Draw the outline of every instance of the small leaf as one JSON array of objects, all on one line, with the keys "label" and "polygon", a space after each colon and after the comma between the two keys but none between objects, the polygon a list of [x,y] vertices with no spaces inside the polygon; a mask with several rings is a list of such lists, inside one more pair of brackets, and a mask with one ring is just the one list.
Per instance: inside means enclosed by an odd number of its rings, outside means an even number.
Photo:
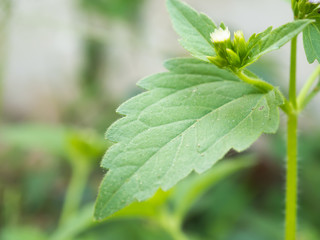
[{"label": "small leaf", "polygon": [[306,20],[297,20],[293,22],[288,23],[277,28],[272,31],[270,27],[260,35],[259,34],[252,39],[251,39],[255,44],[249,44],[250,48],[249,54],[250,58],[243,67],[243,68],[249,65],[258,60],[261,56],[274,50],[278,49],[289,41],[306,28],[309,24],[313,22],[313,20],[304,19]]},{"label": "small leaf", "polygon": [[173,26],[175,30],[181,37],[180,41],[181,45],[195,57],[208,62],[207,56],[214,56],[215,54],[213,44],[210,39],[210,34],[214,31],[216,27],[212,20],[205,15],[197,12],[192,8],[186,4],[181,2],[178,0],[167,0],[167,6],[172,22]]},{"label": "small leaf", "polygon": [[303,32],[303,42],[306,55],[307,59],[309,63],[313,63],[316,59],[320,64],[320,20],[316,21],[317,22],[312,23],[305,28]]},{"label": "small leaf", "polygon": [[241,81],[227,71],[220,69],[209,63],[194,59],[176,59],[166,62],[169,72],[153,75],[139,82],[140,86],[149,90],[129,100],[119,107],[118,112],[127,116],[119,120],[108,129],[107,136],[110,140],[118,142],[108,150],[101,164],[108,171],[101,185],[95,209],[95,218],[100,219],[108,217],[136,200],[141,201],[148,199],[160,188],[166,191],[194,170],[199,173],[204,172],[220,159],[232,148],[238,151],[242,151],[249,147],[263,132],[273,133],[277,130],[279,122],[278,106],[283,103],[274,90],[264,94],[258,89]]}]

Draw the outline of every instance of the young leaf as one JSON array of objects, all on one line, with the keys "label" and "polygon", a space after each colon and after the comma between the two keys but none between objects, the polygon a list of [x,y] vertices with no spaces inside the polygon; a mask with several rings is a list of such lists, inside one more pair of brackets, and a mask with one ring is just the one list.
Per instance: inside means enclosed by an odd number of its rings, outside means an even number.
[{"label": "young leaf", "polygon": [[307,59],[309,63],[312,63],[317,59],[320,64],[320,20],[316,21],[317,22],[312,23],[305,28],[303,32],[303,42],[306,55]]},{"label": "young leaf", "polygon": [[228,151],[232,148],[238,151],[242,151],[247,148],[263,133],[273,133],[277,130],[279,121],[278,105],[282,104],[282,99],[273,91],[265,93],[251,85],[242,82],[225,70],[220,69],[209,63],[194,59],[176,59],[167,61],[166,65],[171,71],[154,75],[140,81],[138,85],[150,91],[141,94],[124,103],[117,111],[128,116],[119,120],[108,129],[107,136],[110,140],[118,142],[108,150],[102,162],[102,167],[109,169],[101,185],[95,209],[95,218],[100,219],[105,218],[128,205],[136,200],[141,201],[151,197],[160,188],[167,190],[194,170],[200,174],[208,169]]},{"label": "young leaf", "polygon": [[289,41],[306,28],[306,27],[315,20],[304,19],[306,20],[297,20],[293,22],[288,23],[277,28],[272,31],[269,27],[263,34],[262,38],[257,41],[253,40],[255,44],[250,46],[250,42],[249,41],[250,50],[248,54],[250,58],[243,67],[243,68],[251,64],[263,55],[274,50],[278,49]]},{"label": "young leaf", "polygon": [[213,44],[210,39],[210,34],[214,31],[216,27],[214,23],[205,15],[197,12],[188,5],[177,0],[167,0],[167,6],[172,22],[173,26],[175,30],[181,37],[180,41],[181,45],[195,57],[208,62],[207,56],[214,56],[215,54]]}]

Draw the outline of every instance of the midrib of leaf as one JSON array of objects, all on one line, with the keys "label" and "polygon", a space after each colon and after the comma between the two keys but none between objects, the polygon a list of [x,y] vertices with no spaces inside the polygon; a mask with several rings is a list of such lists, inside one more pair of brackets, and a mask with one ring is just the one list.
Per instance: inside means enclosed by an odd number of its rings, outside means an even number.
[{"label": "midrib of leaf", "polygon": [[[138,121],[150,129],[150,128],[160,126],[165,126],[165,124],[153,126],[151,126],[144,122],[140,120],[141,114],[147,109],[165,100],[169,97],[181,91],[184,91],[193,88],[198,87],[205,84],[220,83],[222,82],[227,83],[233,82],[241,84],[244,84],[240,82],[235,80],[222,80],[221,77],[217,77],[218,80],[216,81],[200,83],[196,85],[194,85],[179,89],[172,88],[168,88],[162,87],[157,89],[164,89],[175,90],[167,95],[160,99],[159,99],[151,104],[146,106],[143,108],[138,111],[140,111],[137,116],[134,115],[138,113],[131,114],[137,119],[132,120],[134,121]],[[230,99],[231,100],[235,99],[228,96],[225,96],[216,92],[215,94],[220,96],[226,99]],[[203,75],[197,74],[177,74],[177,76],[181,75],[192,76],[197,76],[201,77]],[[223,85],[222,86],[216,87],[215,90],[216,91],[224,88],[228,86]],[[120,142],[125,143],[130,144],[133,139],[129,139],[130,141],[129,143],[125,141]],[[257,89],[255,90],[259,91],[259,89],[253,86],[250,87],[253,89]],[[216,78],[208,75],[207,77],[211,77],[209,78],[214,79]],[[146,129],[139,133],[143,133],[149,129]],[[207,108],[208,107],[196,105],[198,106],[196,107],[203,107]],[[118,113],[123,114],[121,110],[120,111],[119,109]],[[108,133],[107,131],[106,137],[109,138]],[[176,122],[169,122],[171,123],[167,123],[167,124],[174,123]],[[117,142],[119,141],[114,141]],[[121,105],[120,108],[121,109]]]},{"label": "midrib of leaf", "polygon": [[[153,126],[151,126],[140,120],[141,115],[143,112],[145,110],[161,102],[166,100],[169,97],[182,91],[184,91],[193,88],[208,84],[209,85],[213,83],[220,83],[222,82],[231,83],[229,82],[233,80],[220,80],[222,81],[217,81],[201,83],[196,85],[194,85],[184,88],[179,89],[169,88],[162,87],[162,89],[171,89],[176,90],[168,95],[149,105],[142,109],[137,116],[136,119],[148,127],[150,127],[149,128],[141,132],[140,134],[152,128],[163,126],[174,123],[179,122],[177,121],[176,121],[164,124]],[[230,98],[231,102],[240,98],[233,98],[217,93],[214,94],[224,97],[226,99]],[[214,91],[222,89],[226,87],[227,86],[223,85],[218,87],[216,87]],[[135,138],[136,137],[140,136],[138,135],[125,144],[127,144],[129,145]],[[260,90],[252,85],[251,88],[255,89],[258,91]],[[237,83],[242,84],[244,83],[237,82]],[[223,105],[218,108],[225,106]],[[253,95],[251,94],[246,94],[249,95]],[[210,113],[210,112],[211,111],[207,112]],[[189,119],[184,119],[187,120]]]},{"label": "midrib of leaf", "polygon": [[[131,179],[146,163],[162,149],[174,140],[180,135],[184,135],[184,131],[185,132],[197,123],[198,121],[195,121],[194,123],[189,126],[181,133],[171,139],[167,142],[154,153],[143,162],[130,176],[126,178],[118,188],[119,189],[127,183],[129,179]],[[226,103],[201,117],[199,121],[205,117],[215,112],[228,105],[234,103],[232,102],[238,101],[242,99],[242,97],[238,98]],[[246,117],[244,118],[233,127],[230,130],[230,131],[225,134],[219,138],[219,139],[215,144],[219,142],[224,138],[233,130],[237,127],[245,120],[249,117],[251,116],[251,114],[255,111],[250,111]],[[105,209],[108,204],[113,198],[114,196],[118,191],[115,191],[104,204],[102,209]],[[257,102],[255,106],[258,106],[260,102],[265,96],[264,94],[261,94],[261,99],[257,101]],[[257,93],[256,93],[254,94],[248,94],[245,96],[258,95]],[[171,164],[170,168],[168,168],[167,172],[172,168],[172,164]],[[162,178],[163,178],[167,175],[165,174],[164,174]],[[129,145],[130,143],[134,138],[128,143]],[[203,151],[199,153],[203,153],[205,151]],[[173,121],[171,124],[174,123]],[[209,146],[212,147],[212,146],[213,145]],[[160,126],[155,126],[158,127]]]},{"label": "midrib of leaf", "polygon": [[[187,22],[189,22],[193,29],[195,29],[197,33],[198,32],[207,42],[208,44],[209,42],[209,44],[213,49],[212,44],[203,33],[199,31],[195,25],[191,22],[189,20],[183,12],[179,10],[178,6],[173,3],[171,3],[175,6],[176,10],[177,8],[178,10],[184,18],[185,20],[186,18]],[[196,13],[200,18],[201,16],[201,14],[197,12]],[[183,41],[183,38],[182,39]]]},{"label": "midrib of leaf", "polygon": [[[226,133],[222,136],[218,140],[213,143],[213,145],[210,144],[210,145],[200,152],[199,153],[201,154],[205,152],[210,148],[215,146],[219,143],[226,137],[235,129],[244,121],[248,119],[250,117],[252,120],[252,115],[253,111],[250,111],[247,116],[230,129],[229,129],[227,133]],[[184,135],[182,135],[177,152],[176,151],[175,157],[170,167],[171,168],[168,168],[166,172],[163,176],[163,178],[165,178],[167,174],[172,168],[174,165],[175,160],[177,155],[180,150]],[[266,95],[262,95],[261,99],[258,100],[255,106],[256,108],[262,100],[265,96]],[[213,111],[203,116],[203,118],[205,117],[209,114],[214,113],[214,111]],[[193,126],[195,125],[193,123],[193,125],[188,127],[185,131],[186,131]],[[230,102],[223,105],[223,106],[227,105],[232,102]],[[161,150],[166,144],[160,149],[158,150]],[[268,111],[268,116],[270,112],[271,111]],[[270,108],[268,105],[268,109],[270,110]],[[176,138],[175,136],[175,138],[170,141],[170,142]],[[255,94],[251,94],[249,95],[253,95]],[[248,94],[247,96],[249,96]]]},{"label": "midrib of leaf", "polygon": [[[160,87],[156,89],[164,89],[175,90],[164,97],[158,100],[151,104],[146,106],[147,107],[142,108],[137,116],[137,118],[139,118],[143,112],[145,110],[151,107],[160,102],[165,100],[169,97],[182,91],[184,91],[193,88],[198,87],[202,85],[208,84],[225,82],[226,83],[234,82],[242,84],[241,82],[232,80],[218,80],[219,81],[214,80],[216,81],[200,83],[196,85],[188,86],[184,88],[179,89],[166,87]],[[227,87],[223,85],[223,86],[216,87],[215,90],[219,90],[225,87]],[[196,76],[196,74],[181,74],[180,76],[184,75],[189,76],[189,75],[194,76]],[[226,96],[217,93],[217,95],[222,96],[226,98],[231,98]],[[252,85],[252,88],[257,90],[258,91],[260,90]],[[197,75],[200,77],[201,77],[201,75]],[[121,114],[121,111],[118,112]],[[218,78],[220,79],[220,77]]]},{"label": "midrib of leaf", "polygon": [[[160,99],[159,99],[150,105],[148,105],[140,110],[139,115],[145,110],[150,107],[177,93],[184,90],[203,85],[204,84],[210,84],[218,82],[221,83],[221,82],[228,83],[233,82],[238,83],[242,83],[238,80],[230,79],[226,80],[219,76],[210,76],[209,74],[204,76],[213,80],[211,81],[205,82],[190,86],[183,87],[179,89],[172,87],[155,87],[158,89],[162,89],[175,90],[162,98]],[[198,74],[190,74],[192,73],[187,74],[173,73],[172,75],[164,76],[166,77],[170,76],[171,77],[179,76],[194,77],[202,77],[205,75]],[[142,79],[142,81],[137,83],[137,87],[138,86],[149,91],[153,90],[154,88],[145,87]],[[127,114],[126,112],[122,112],[122,110],[123,106],[120,106],[117,111],[119,114],[126,115],[135,115],[131,113]],[[214,89],[220,89],[226,86],[222,86]],[[251,87],[259,91],[259,89],[253,86]],[[131,99],[130,100],[134,100],[134,97]],[[139,96],[140,95],[136,96],[139,97]]]}]

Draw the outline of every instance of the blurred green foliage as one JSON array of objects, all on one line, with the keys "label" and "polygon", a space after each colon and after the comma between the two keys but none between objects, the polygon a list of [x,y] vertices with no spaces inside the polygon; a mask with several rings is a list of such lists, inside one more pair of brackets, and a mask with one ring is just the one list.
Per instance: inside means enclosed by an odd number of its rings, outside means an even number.
[{"label": "blurred green foliage", "polygon": [[[96,185],[102,176],[98,174],[98,180],[90,174],[97,173],[97,164],[108,144],[98,135],[91,130],[78,130],[62,127],[31,124],[26,125],[7,125],[1,127],[0,144],[5,151],[1,151],[1,185],[2,193],[1,202],[2,224],[0,239],[6,240],[17,239],[40,239],[61,240],[66,239],[94,240],[103,238],[112,239],[156,239],[171,240],[175,235],[183,233],[189,239],[207,239],[228,240],[255,239],[259,240],[282,239],[283,231],[282,209],[283,181],[284,174],[282,158],[285,152],[282,133],[266,138],[269,154],[238,157],[228,160],[224,160],[214,168],[202,175],[193,174],[168,192],[159,191],[155,196],[146,202],[134,203],[103,222],[94,222],[92,218],[93,212],[93,203],[96,192],[90,190],[91,186]],[[300,209],[301,219],[300,231],[301,239],[317,240],[320,235],[319,226],[319,211],[317,207],[320,196],[313,188],[319,184],[318,172],[320,168],[318,143],[320,139],[320,132],[301,134],[300,163],[301,169],[300,182],[303,193],[300,199]],[[72,178],[80,168],[80,190],[70,197],[74,206],[67,211],[60,207],[68,201],[68,193],[64,196],[63,191],[71,192]],[[28,159],[38,158],[34,152],[42,152],[40,164],[32,167]],[[61,180],[61,176],[65,184],[58,186],[58,191],[54,189],[55,184]],[[69,174],[63,171],[66,167],[72,170],[71,179],[66,178]],[[58,223],[63,216],[56,213],[60,211],[68,213],[64,216],[63,224]],[[87,170],[84,175],[80,166],[84,165]],[[232,174],[245,167],[251,169]],[[15,161],[3,161],[10,158]],[[86,200],[84,196],[92,195]],[[63,187],[68,182],[68,188]],[[252,167],[253,159],[256,163]]]},{"label": "blurred green foliage", "polygon": [[[3,187],[4,192],[2,208],[7,209],[2,216],[4,227],[1,232],[1,236],[4,240],[32,238],[37,239],[47,239],[58,240],[79,238],[84,239],[98,239],[101,225],[114,225],[121,221],[121,226],[128,225],[128,229],[136,229],[131,226],[148,221],[146,231],[128,232],[116,231],[117,227],[112,227],[113,230],[102,234],[116,239],[127,239],[122,234],[137,234],[136,239],[150,239],[150,236],[156,236],[160,239],[166,239],[168,234],[173,236],[182,234],[181,229],[185,216],[203,194],[221,179],[238,170],[251,166],[253,162],[252,158],[245,157],[222,162],[215,168],[201,175],[193,174],[168,192],[159,191],[154,197],[144,202],[137,202],[118,212],[104,223],[93,223],[93,203],[83,205],[82,200],[90,174],[96,164],[95,160],[100,159],[105,149],[109,146],[92,131],[76,130],[63,127],[57,127],[32,124],[27,125],[1,126],[1,142],[8,146],[8,154],[19,151],[26,152],[39,151],[68,160],[63,162],[71,167],[71,176],[62,205],[62,211],[59,218],[59,222],[56,230],[52,231],[51,227],[45,228],[30,227],[23,223],[30,213],[36,222],[38,217],[31,213],[36,210],[30,206],[43,203],[40,199],[45,199],[50,193],[50,184],[56,181],[58,169],[49,168],[55,172],[54,177],[50,177],[50,171],[40,171],[38,176],[28,169],[25,173],[26,180],[18,184],[28,183],[27,193],[20,188],[16,189],[11,186],[17,184],[9,181]],[[59,205],[49,207],[59,210]],[[29,203],[25,211],[26,199]],[[129,219],[141,219],[135,222]],[[43,208],[37,213],[42,214]],[[14,230],[21,227],[22,231]],[[1,179],[2,183],[8,179]],[[0,163],[4,166],[8,163]],[[118,238],[114,236],[120,234]]]},{"label": "blurred green foliage", "polygon": [[133,20],[137,18],[139,13],[139,9],[141,5],[144,0],[80,0],[82,5],[85,9],[90,11],[94,11],[102,15],[103,16],[107,16],[121,18],[127,20]]}]

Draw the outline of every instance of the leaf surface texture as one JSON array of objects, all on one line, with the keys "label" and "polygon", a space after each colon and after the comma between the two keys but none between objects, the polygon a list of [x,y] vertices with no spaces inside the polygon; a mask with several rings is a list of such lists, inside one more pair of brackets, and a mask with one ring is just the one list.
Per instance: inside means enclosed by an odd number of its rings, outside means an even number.
[{"label": "leaf surface texture", "polygon": [[109,216],[128,205],[136,200],[142,201],[152,197],[159,188],[166,190],[170,188],[193,171],[201,173],[208,169],[231,149],[242,151],[249,147],[262,133],[273,133],[277,130],[279,122],[278,106],[282,103],[282,99],[273,91],[265,93],[251,85],[242,82],[229,72],[218,68],[211,64],[195,59],[181,58],[167,61],[165,65],[169,72],[153,75],[142,80],[137,84],[147,90],[147,91],[127,101],[119,107],[118,112],[126,116],[114,123],[108,130],[106,134],[107,138],[117,143],[107,151],[102,162],[102,168],[109,169],[101,185],[95,211],[95,218],[102,219]]}]

